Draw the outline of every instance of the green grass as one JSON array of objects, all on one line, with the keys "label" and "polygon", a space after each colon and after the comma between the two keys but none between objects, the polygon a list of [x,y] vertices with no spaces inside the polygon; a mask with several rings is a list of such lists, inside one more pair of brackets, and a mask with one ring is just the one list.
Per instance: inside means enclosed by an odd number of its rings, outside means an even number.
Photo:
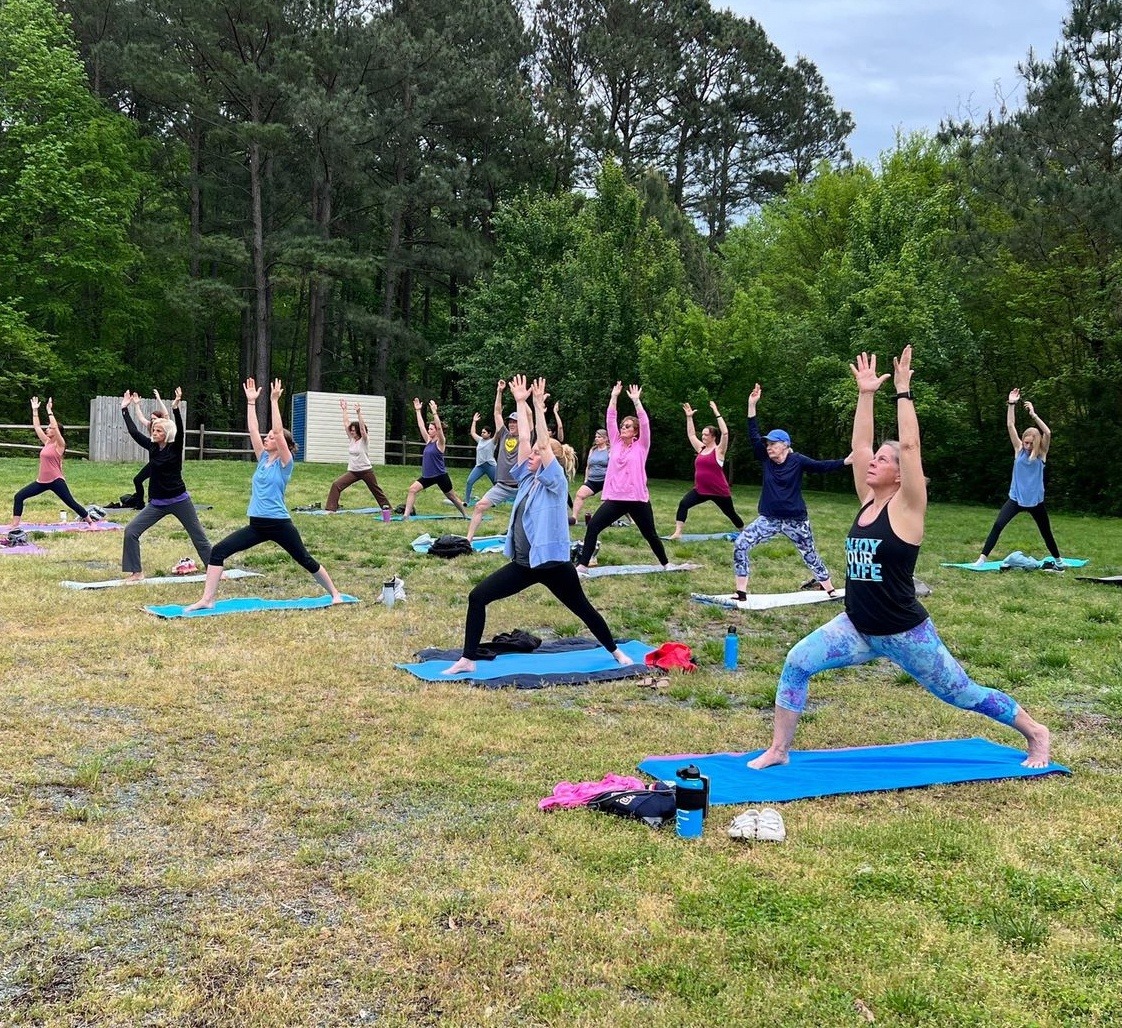
[{"label": "green grass", "polygon": [[[48,535],[45,558],[0,557],[0,874],[6,885],[0,916],[0,1023],[7,1025],[435,1025],[494,1026],[859,1025],[867,1008],[881,1025],[1104,1026],[1122,1021],[1122,885],[1121,648],[1117,629],[1122,592],[1057,575],[975,575],[938,565],[975,556],[997,507],[932,507],[918,575],[936,590],[925,602],[947,643],[981,683],[1009,690],[1054,731],[1056,755],[1076,776],[801,801],[784,809],[790,839],[784,846],[736,845],[723,832],[735,809],[717,807],[698,842],[585,811],[539,812],[536,802],[558,783],[629,772],[648,753],[754,749],[767,743],[776,678],[788,647],[834,612],[818,606],[755,614],[689,604],[688,592],[730,588],[728,542],[671,546],[671,558],[702,563],[694,574],[590,580],[587,591],[619,635],[688,642],[702,667],[655,691],[624,683],[520,693],[419,682],[392,667],[422,647],[460,644],[467,590],[501,559],[480,555],[447,562],[414,555],[407,542],[434,523],[385,525],[359,516],[299,520],[307,545],[360,605],[326,611],[163,623],[140,611],[144,603],[185,602],[197,587],[178,585],[70,593],[59,580],[119,576],[119,533]],[[877,665],[818,676],[797,745],[833,747],[977,735],[1016,744],[1011,731],[938,703],[894,668]],[[212,541],[244,522],[250,465],[207,461],[186,470]],[[1053,516],[1060,545],[1102,575],[1120,572],[1122,522]],[[488,633],[522,628],[572,636],[583,629],[544,592],[534,590],[491,608]],[[237,560],[268,577],[223,584],[222,595],[299,596],[315,589],[305,573],[267,546]],[[827,565],[842,579],[842,543],[856,506],[850,496],[808,493],[814,526]],[[788,592],[807,576],[792,547],[777,541],[757,553],[753,588]],[[67,478],[84,503],[126,492],[135,468],[70,462]],[[142,539],[146,571],[163,573],[191,549],[179,526],[165,520]],[[337,467],[298,466],[288,493],[292,505],[323,500]],[[635,530],[609,529],[603,537],[602,562],[646,562],[650,555]],[[11,495],[35,475],[30,459],[0,460],[0,495]],[[684,483],[653,483],[657,522],[667,530]],[[1000,545],[1041,554],[1032,521],[1017,519]],[[409,600],[388,610],[375,601],[390,574],[404,577]],[[727,624],[740,630],[742,663],[734,675],[721,666]],[[415,472],[388,467],[378,475],[396,502]],[[721,531],[720,513],[698,507],[688,530]],[[24,516],[58,516],[53,498],[42,498]],[[754,510],[755,492],[736,489],[741,513]],[[419,511],[447,511],[430,489]],[[370,498],[352,487],[343,503],[366,505]]]}]

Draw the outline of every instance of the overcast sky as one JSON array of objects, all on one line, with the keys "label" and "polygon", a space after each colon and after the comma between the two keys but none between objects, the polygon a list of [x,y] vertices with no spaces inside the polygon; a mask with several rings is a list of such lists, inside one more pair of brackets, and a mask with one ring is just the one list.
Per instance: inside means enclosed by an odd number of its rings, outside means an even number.
[{"label": "overcast sky", "polygon": [[1060,37],[1063,19],[1070,9],[1070,0],[713,0],[713,7],[726,7],[742,17],[754,17],[791,64],[801,54],[816,64],[839,107],[851,113],[857,125],[848,142],[855,158],[875,164],[882,151],[893,149],[897,131],[934,130],[945,116],[981,118],[1004,97],[1011,107],[1019,105],[1023,91],[1016,67],[1032,47],[1039,56],[1049,56]]}]

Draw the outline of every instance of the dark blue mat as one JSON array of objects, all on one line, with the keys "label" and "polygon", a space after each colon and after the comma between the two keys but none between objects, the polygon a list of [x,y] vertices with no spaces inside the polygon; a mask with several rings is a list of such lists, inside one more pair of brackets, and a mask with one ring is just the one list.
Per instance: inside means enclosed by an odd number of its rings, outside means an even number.
[{"label": "dark blue mat", "polygon": [[488,688],[511,687],[532,689],[555,685],[574,684],[645,676],[651,672],[644,662],[645,655],[654,648],[640,641],[621,642],[620,647],[636,662],[630,666],[620,666],[609,653],[593,639],[574,638],[543,642],[538,649],[530,653],[501,654],[491,660],[477,660],[477,671],[448,676],[441,673],[459,658],[461,650],[426,649],[418,653],[419,662],[395,664],[397,668],[405,670],[426,681],[457,681]]},{"label": "dark blue mat", "polygon": [[1039,770],[1021,766],[1025,751],[979,738],[966,739],[831,750],[791,751],[789,764],[760,770],[749,769],[746,762],[764,751],[705,755],[687,754],[647,757],[638,766],[641,771],[657,779],[673,781],[675,771],[686,763],[695,763],[711,780],[711,804],[729,804],[779,802],[823,796],[902,789],[934,785],[1033,777],[1059,773],[1070,774],[1070,769],[1055,763]]}]

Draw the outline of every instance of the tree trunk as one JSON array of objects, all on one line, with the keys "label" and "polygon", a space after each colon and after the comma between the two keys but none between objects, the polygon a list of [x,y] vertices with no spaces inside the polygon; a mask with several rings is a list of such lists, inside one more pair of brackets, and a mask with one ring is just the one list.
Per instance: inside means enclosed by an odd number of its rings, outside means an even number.
[{"label": "tree trunk", "polygon": [[[251,248],[253,276],[253,361],[254,375],[262,391],[259,401],[259,418],[268,398],[271,362],[269,324],[269,285],[265,257],[261,148],[258,141],[251,140],[248,151],[249,161],[249,178],[252,230]],[[260,116],[258,97],[253,97],[250,106],[250,124],[257,124]]]}]

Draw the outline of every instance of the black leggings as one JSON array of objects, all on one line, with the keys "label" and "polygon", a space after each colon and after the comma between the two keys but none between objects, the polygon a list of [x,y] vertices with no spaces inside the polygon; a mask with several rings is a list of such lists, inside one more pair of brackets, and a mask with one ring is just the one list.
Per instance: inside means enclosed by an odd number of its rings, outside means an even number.
[{"label": "black leggings", "polygon": [[609,652],[614,652],[618,645],[603,617],[592,605],[584,593],[574,565],[567,560],[553,565],[535,568],[528,567],[512,562],[488,576],[471,590],[468,596],[468,607],[462,656],[471,660],[477,659],[486,619],[486,607],[493,602],[516,594],[535,584],[542,584],[569,610],[578,617]]},{"label": "black leggings", "polygon": [[291,519],[280,519],[251,517],[249,525],[237,530],[215,545],[211,551],[209,566],[222,566],[229,557],[267,541],[275,542],[303,568],[313,575],[319,571],[321,566],[307,551],[297,529]]},{"label": "black leggings", "polygon": [[593,515],[587,527],[579,563],[586,568],[594,552],[598,536],[603,529],[625,515],[630,516],[649,545],[659,563],[665,566],[669,561],[664,547],[655,527],[653,509],[649,501],[603,500],[600,506]]},{"label": "black leggings", "polygon": [[1017,514],[1023,512],[1030,514],[1037,526],[1050,555],[1057,560],[1062,559],[1052,532],[1047,511],[1043,502],[1033,507],[1022,506],[1010,498],[1000,510],[982,550],[983,555],[988,556],[995,546],[1002,531]]},{"label": "black leggings", "polygon": [[735,510],[731,496],[722,496],[701,494],[695,489],[691,489],[682,499],[679,504],[676,515],[676,522],[686,523],[688,510],[710,500],[719,508],[738,530],[744,528],[744,522]]},{"label": "black leggings", "polygon": [[26,486],[15,495],[13,509],[14,516],[22,517],[25,501],[33,497],[48,491],[52,492],[82,519],[88,518],[88,511],[74,499],[64,478],[58,478],[49,483],[34,482]]}]

